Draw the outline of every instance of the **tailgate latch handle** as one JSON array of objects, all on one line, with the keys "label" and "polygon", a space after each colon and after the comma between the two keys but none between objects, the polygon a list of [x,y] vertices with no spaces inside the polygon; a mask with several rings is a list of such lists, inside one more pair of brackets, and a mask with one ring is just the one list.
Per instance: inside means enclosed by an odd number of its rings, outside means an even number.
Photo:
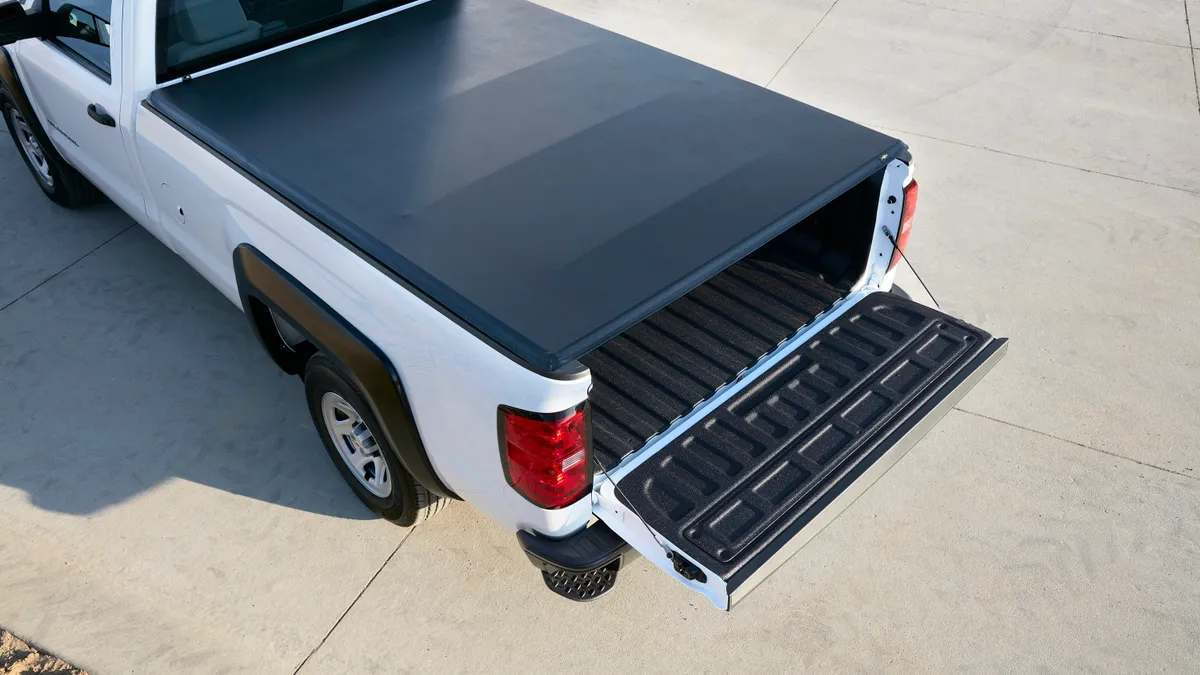
[{"label": "tailgate latch handle", "polygon": [[706,575],[700,568],[684,557],[672,551],[668,550],[667,557],[672,561],[675,571],[686,580],[702,583],[706,583]]}]

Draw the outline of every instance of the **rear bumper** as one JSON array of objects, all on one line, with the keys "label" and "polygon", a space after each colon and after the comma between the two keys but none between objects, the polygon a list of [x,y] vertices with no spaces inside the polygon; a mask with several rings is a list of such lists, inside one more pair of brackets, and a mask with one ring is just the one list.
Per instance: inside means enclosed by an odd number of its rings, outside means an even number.
[{"label": "rear bumper", "polygon": [[612,589],[618,571],[638,554],[630,545],[602,522],[598,521],[565,539],[552,539],[526,531],[517,532],[518,542],[533,565],[542,571],[545,583],[551,590],[572,600],[585,601],[594,599]]},{"label": "rear bumper", "polygon": [[517,537],[521,547],[535,567],[549,572],[562,571],[581,573],[604,567],[632,551],[629,545],[602,522],[597,522],[571,536],[561,539],[553,539],[526,531],[518,531]]}]

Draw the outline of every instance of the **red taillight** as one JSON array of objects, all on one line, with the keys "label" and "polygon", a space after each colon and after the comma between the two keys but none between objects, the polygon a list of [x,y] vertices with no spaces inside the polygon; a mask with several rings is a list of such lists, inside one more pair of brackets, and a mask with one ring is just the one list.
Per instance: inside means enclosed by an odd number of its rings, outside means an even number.
[{"label": "red taillight", "polygon": [[916,180],[912,180],[904,189],[902,211],[898,234],[896,240],[896,246],[898,250],[894,252],[888,269],[894,268],[901,258],[901,252],[906,250],[907,243],[910,235],[918,199],[919,187]]},{"label": "red taillight", "polygon": [[574,503],[588,493],[592,485],[590,453],[587,440],[586,417],[583,408],[556,415],[541,415],[501,407],[505,467],[509,483],[519,492],[533,503],[544,508],[555,509]]}]

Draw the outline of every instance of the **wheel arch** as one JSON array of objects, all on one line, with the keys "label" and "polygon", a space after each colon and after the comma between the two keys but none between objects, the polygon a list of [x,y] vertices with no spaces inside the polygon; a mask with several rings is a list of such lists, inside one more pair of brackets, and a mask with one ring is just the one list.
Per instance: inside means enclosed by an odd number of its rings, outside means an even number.
[{"label": "wheel arch", "polygon": [[10,52],[4,47],[0,45],[0,99],[7,99],[17,108],[38,138],[43,150],[53,153],[54,158],[64,164],[71,166],[61,155],[48,135],[31,103],[18,74]]},{"label": "wheel arch", "polygon": [[[0,95],[6,96],[21,112],[26,119],[36,121],[36,117],[23,86],[18,76],[10,54],[5,47],[0,46]],[[40,121],[37,126],[40,127]]]},{"label": "wheel arch", "polygon": [[290,374],[300,374],[310,353],[290,349],[279,334],[271,314],[276,313],[304,336],[314,347],[342,364],[365,394],[384,435],[406,469],[424,488],[442,497],[459,498],[438,477],[429,460],[398,372],[384,353],[364,335],[300,282],[250,244],[241,244],[232,253],[239,295],[252,330],[259,342],[282,370]]}]

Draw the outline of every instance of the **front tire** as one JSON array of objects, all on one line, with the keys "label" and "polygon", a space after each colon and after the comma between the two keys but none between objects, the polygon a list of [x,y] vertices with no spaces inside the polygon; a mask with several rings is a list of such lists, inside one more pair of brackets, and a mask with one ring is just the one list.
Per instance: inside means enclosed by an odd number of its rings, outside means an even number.
[{"label": "front tire", "polygon": [[318,353],[310,358],[305,366],[304,379],[308,407],[314,423],[328,453],[349,486],[365,505],[380,516],[399,525],[410,526],[425,520],[441,509],[447,501],[428,491],[414,480],[401,464],[397,454],[380,432],[381,428],[367,400],[340,363]]},{"label": "front tire", "polygon": [[102,194],[84,177],[72,167],[46,142],[36,120],[28,120],[10,100],[4,99],[0,108],[10,133],[24,162],[40,188],[55,203],[68,208],[77,208],[89,205],[99,200]]}]

